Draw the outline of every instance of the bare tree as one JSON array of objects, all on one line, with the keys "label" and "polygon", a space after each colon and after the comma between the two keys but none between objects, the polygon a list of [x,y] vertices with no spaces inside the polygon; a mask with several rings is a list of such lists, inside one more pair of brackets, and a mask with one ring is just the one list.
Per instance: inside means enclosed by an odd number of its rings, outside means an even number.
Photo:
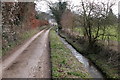
[{"label": "bare tree", "polygon": [[[114,4],[115,3],[109,3],[109,2],[106,4],[100,3],[96,3],[93,1],[94,2],[86,1],[82,1],[81,4],[82,10],[79,11],[81,11],[80,14],[83,21],[82,22],[83,25],[82,25],[84,29],[84,36],[86,36],[88,40],[89,44],[89,47],[93,47],[94,44],[97,40],[97,38],[105,34],[106,26],[105,28],[106,23],[108,26],[108,22],[107,21],[109,16],[108,15],[109,12],[111,8]],[[103,30],[103,34],[100,33],[100,30]]]}]

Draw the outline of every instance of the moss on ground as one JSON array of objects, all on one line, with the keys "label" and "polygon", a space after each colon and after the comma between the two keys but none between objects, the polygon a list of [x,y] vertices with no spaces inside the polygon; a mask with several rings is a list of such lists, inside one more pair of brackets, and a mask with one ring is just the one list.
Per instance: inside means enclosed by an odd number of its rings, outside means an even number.
[{"label": "moss on ground", "polygon": [[51,30],[50,35],[50,41],[51,53],[52,69],[52,77],[55,78],[90,78],[90,76],[83,66],[82,63],[81,63],[73,56],[68,48],[66,48],[66,47],[61,41],[58,36],[55,32],[56,31]]}]

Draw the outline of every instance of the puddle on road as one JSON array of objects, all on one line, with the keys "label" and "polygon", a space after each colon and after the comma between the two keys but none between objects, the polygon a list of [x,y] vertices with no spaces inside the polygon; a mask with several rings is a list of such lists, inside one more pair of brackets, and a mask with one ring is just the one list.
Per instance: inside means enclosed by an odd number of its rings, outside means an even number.
[{"label": "puddle on road", "polygon": [[74,56],[80,61],[78,62],[81,62],[88,71],[93,78],[103,78],[102,74],[94,67],[94,65],[89,64],[89,63],[88,59],[83,56],[78,52],[67,42],[62,38],[60,36],[61,41],[68,47],[66,48],[69,48]]}]

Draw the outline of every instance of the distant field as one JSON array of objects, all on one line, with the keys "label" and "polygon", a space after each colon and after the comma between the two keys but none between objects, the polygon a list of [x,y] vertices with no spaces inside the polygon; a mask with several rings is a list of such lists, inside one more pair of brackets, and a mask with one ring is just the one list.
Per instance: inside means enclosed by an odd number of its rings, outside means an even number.
[{"label": "distant field", "polygon": [[[118,29],[117,25],[115,26],[111,26],[107,28],[106,29],[105,35],[113,35],[115,36],[110,36],[109,39],[115,41],[120,41],[120,39],[118,39],[119,34],[118,33]],[[74,28],[74,31],[78,33],[82,36],[83,36],[83,28],[81,27],[78,27]],[[96,29],[95,29],[91,32],[94,32],[91,34],[95,35],[96,31]],[[104,32],[101,30],[100,29],[99,34],[102,34]],[[108,38],[108,36],[104,36],[104,39],[107,40]],[[101,36],[97,38],[100,40],[102,40],[102,36]],[[120,37],[119,36],[119,38],[120,38]]]}]

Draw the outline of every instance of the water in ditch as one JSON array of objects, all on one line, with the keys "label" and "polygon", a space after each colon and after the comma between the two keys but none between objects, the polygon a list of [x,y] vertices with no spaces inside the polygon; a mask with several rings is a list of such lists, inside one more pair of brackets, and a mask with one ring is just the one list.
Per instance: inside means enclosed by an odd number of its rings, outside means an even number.
[{"label": "water in ditch", "polygon": [[95,68],[95,66],[90,64],[88,59],[86,58],[78,52],[67,42],[62,38],[60,36],[61,41],[68,47],[66,48],[69,48],[73,55],[77,58],[79,62],[81,62],[88,71],[93,78],[103,78],[102,74]]}]

